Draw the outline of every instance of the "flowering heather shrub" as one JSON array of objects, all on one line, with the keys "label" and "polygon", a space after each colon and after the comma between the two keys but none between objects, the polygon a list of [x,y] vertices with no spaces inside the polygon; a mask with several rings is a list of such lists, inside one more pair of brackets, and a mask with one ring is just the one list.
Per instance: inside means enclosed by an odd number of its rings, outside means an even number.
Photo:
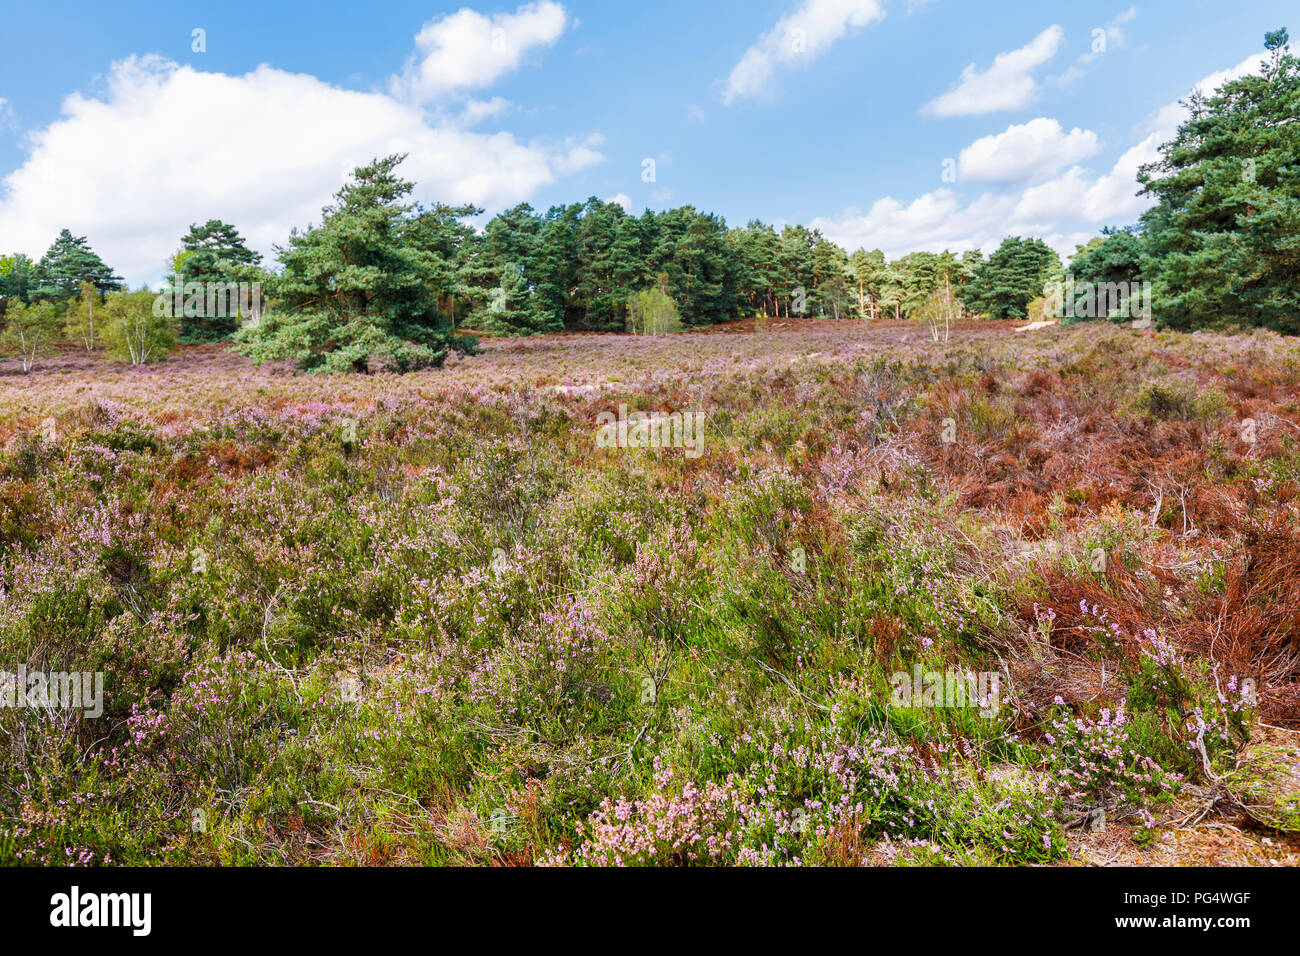
[{"label": "flowering heather shrub", "polygon": [[1093,798],[1106,802],[1118,796],[1135,803],[1146,802],[1174,788],[1181,779],[1179,775],[1167,772],[1152,759],[1138,752],[1127,711],[1121,706],[1117,711],[1103,707],[1096,718],[1072,716],[1066,708],[1052,720],[1050,733],[1044,735],[1052,751],[1052,765],[1062,784],[1062,793],[1067,800],[1078,802]]},{"label": "flowering heather shrub", "polygon": [[[1060,800],[1159,802],[1182,775],[1225,774],[1259,715],[1284,727],[1300,716],[1300,668],[1284,653],[1294,632],[1290,545],[1300,516],[1300,354],[1277,336],[1140,336],[1120,328],[1054,329],[1019,337],[998,323],[962,323],[943,345],[904,324],[875,327],[808,321],[740,334],[722,329],[652,339],[571,334],[497,341],[441,370],[398,376],[300,376],[207,347],[185,348],[168,364],[133,368],[80,352],[56,356],[27,375],[0,374],[0,668],[104,671],[104,716],[0,707],[0,863],[483,863],[815,865],[1049,863],[1072,852],[1054,811]],[[890,706],[890,674],[922,668],[1008,672],[1002,709]],[[619,407],[702,411],[705,451],[598,448],[597,415]],[[1226,397],[1212,415],[1127,415],[1138,370],[1160,364]],[[1098,545],[1112,563],[1090,569]]]},{"label": "flowering heather shrub", "polygon": [[[1204,776],[1213,773],[1214,763],[1231,768],[1231,758],[1249,738],[1249,723],[1257,705],[1253,679],[1242,680],[1235,675],[1221,676],[1219,664],[1190,659],[1173,642],[1149,626],[1130,638],[1137,655],[1126,666],[1129,686],[1126,701],[1128,712],[1135,714],[1138,727],[1150,730],[1154,738],[1168,739],[1172,750],[1158,749],[1154,739],[1144,745],[1150,756],[1161,760],[1166,768]],[[1113,649],[1123,647],[1126,637],[1124,630],[1102,606],[1082,600],[1078,608],[1087,629],[1101,646]],[[1116,727],[1123,727],[1126,707],[1122,704],[1117,712]]]},{"label": "flowering heather shrub", "polygon": [[656,767],[654,789],[646,799],[627,801],[606,799],[588,820],[591,838],[582,845],[574,861],[594,865],[678,865],[733,862],[742,836],[746,804],[733,779],[720,784],[710,781],[701,789],[687,781],[675,795],[665,793],[673,782],[673,771]]},{"label": "flowering heather shrub", "polygon": [[[673,772],[656,764],[653,792],[646,800],[608,799],[588,817],[584,840],[573,855],[558,854],[550,862],[579,862],[591,865],[802,865],[836,861],[862,863],[867,840],[879,837],[887,849],[895,845],[932,848],[947,862],[968,859],[1035,861],[1056,859],[1063,842],[1045,793],[974,786],[950,771],[928,775],[914,760],[910,747],[890,743],[878,731],[853,744],[827,745],[824,735],[808,736],[808,728],[790,726],[782,739],[745,736],[732,748],[732,757],[753,756],[745,775],[730,773],[722,783],[675,785]],[[776,723],[797,720],[784,710],[766,715]]]}]

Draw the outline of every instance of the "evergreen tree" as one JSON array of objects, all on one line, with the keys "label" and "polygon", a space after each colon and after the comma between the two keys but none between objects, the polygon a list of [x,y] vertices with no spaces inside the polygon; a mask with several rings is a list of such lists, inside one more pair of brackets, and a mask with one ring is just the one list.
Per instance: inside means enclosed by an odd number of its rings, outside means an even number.
[{"label": "evergreen tree", "polygon": [[244,328],[236,335],[240,348],[257,362],[293,358],[304,369],[329,371],[365,371],[375,366],[403,370],[441,364],[451,340],[450,319],[438,309],[439,296],[452,293],[450,266],[429,249],[429,228],[416,205],[404,201],[414,187],[393,172],[405,155],[392,155],[359,168],[336,196],[336,204],[325,208],[321,226],[291,235],[288,247],[278,250],[283,270],[274,287],[273,305],[258,323]]},{"label": "evergreen tree", "polygon": [[480,242],[474,228],[463,220],[482,214],[484,209],[473,205],[454,206],[437,203],[419,216],[412,238],[436,259],[441,267],[428,279],[431,291],[438,297],[440,309],[449,316],[452,326],[468,314],[475,302],[478,263],[475,256]]},{"label": "evergreen tree", "polygon": [[476,313],[476,324],[482,331],[504,335],[528,334],[533,331],[532,324],[534,313],[532,308],[531,295],[520,267],[512,264],[502,265],[498,278],[498,285],[490,290],[488,300]]},{"label": "evergreen tree", "polygon": [[[1143,278],[1143,261],[1146,254],[1146,247],[1143,237],[1131,228],[1115,230],[1107,227],[1101,236],[1078,248],[1070,263],[1069,274],[1077,294],[1088,300],[1087,303],[1075,302],[1071,314],[1062,316],[1067,319],[1084,318],[1109,318],[1107,304],[1100,301],[1094,291],[1099,284],[1127,287],[1133,283],[1140,283]],[[1069,304],[1064,302],[1063,307],[1069,310]],[[1122,318],[1132,317],[1126,313]]]},{"label": "evergreen tree", "polygon": [[843,249],[818,234],[812,250],[810,262],[814,301],[818,313],[840,319],[842,311],[847,309],[851,297],[848,258]]},{"label": "evergreen tree", "polygon": [[531,206],[525,203],[501,213],[488,222],[481,237],[474,237],[463,250],[458,279],[466,291],[473,309],[467,320],[472,326],[498,334],[516,334],[531,331],[533,319],[529,266],[534,256],[541,225]]},{"label": "evergreen tree", "polygon": [[973,311],[996,319],[1023,318],[1031,301],[1042,296],[1045,284],[1060,271],[1060,260],[1056,253],[1039,238],[1008,237],[988,259],[980,265],[964,291],[965,304]]},{"label": "evergreen tree", "polygon": [[647,213],[651,220],[646,226],[655,239],[651,259],[655,275],[661,272],[668,276],[670,297],[678,304],[684,326],[702,326],[728,320],[736,316],[736,273],[730,257],[725,221],[716,216],[697,212],[693,207],[685,206],[659,214]]},{"label": "evergreen tree", "polygon": [[[243,238],[234,226],[217,219],[211,219],[202,225],[192,224],[181,242],[181,249],[172,260],[172,271],[168,282],[179,282],[183,288],[187,283],[220,284],[263,281],[266,274],[257,268],[261,261],[261,254],[248,249]],[[202,315],[179,315],[181,338],[186,341],[218,341],[234,333],[240,317],[231,309],[227,315],[208,315],[204,309]]]},{"label": "evergreen tree", "polygon": [[807,314],[814,285],[812,271],[812,250],[820,237],[801,225],[788,225],[781,231],[778,258],[780,265],[779,291],[785,302],[785,317],[789,318],[792,314],[803,315]]},{"label": "evergreen tree", "polygon": [[37,265],[35,278],[37,287],[31,294],[32,298],[69,300],[79,294],[81,282],[90,281],[102,294],[119,289],[122,282],[89,246],[86,237],[75,237],[65,227]]},{"label": "evergreen tree", "polygon": [[583,209],[577,232],[578,264],[576,279],[576,296],[580,311],[579,327],[591,330],[614,330],[622,327],[624,304],[636,284],[638,249],[631,241],[634,237],[623,230],[623,241],[619,242],[622,222],[629,217],[617,203],[605,203],[592,196]]},{"label": "evergreen tree", "polygon": [[854,289],[859,317],[863,319],[880,319],[880,302],[883,282],[886,274],[886,257],[880,249],[869,251],[857,249],[849,259],[849,269]]},{"label": "evergreen tree", "polygon": [[582,209],[580,204],[552,207],[545,216],[529,268],[529,280],[532,291],[532,311],[524,331],[537,333],[563,330],[569,323],[578,324],[580,309],[576,298],[578,266],[577,226]]},{"label": "evergreen tree", "polygon": [[1187,102],[1190,114],[1172,141],[1161,147],[1161,159],[1140,169],[1143,192],[1159,202],[1143,216],[1147,242],[1145,265],[1154,286],[1154,313],[1159,322],[1178,328],[1235,324],[1263,326],[1290,333],[1300,333],[1300,169],[1300,60],[1290,54],[1288,33],[1282,29],[1265,37],[1271,56],[1262,73],[1230,81],[1208,98],[1195,95]]}]

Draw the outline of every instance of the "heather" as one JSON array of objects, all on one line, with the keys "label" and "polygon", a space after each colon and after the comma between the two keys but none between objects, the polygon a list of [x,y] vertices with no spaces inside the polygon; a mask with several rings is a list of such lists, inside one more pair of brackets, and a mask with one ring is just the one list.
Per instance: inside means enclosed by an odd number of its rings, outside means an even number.
[{"label": "heather", "polygon": [[[1032,864],[1078,862],[1080,821],[1097,817],[1147,843],[1196,813],[1285,841],[1297,830],[1292,732],[1300,728],[1298,481],[1300,477],[1300,349],[1276,334],[1145,333],[1106,324],[1016,332],[1008,322],[957,322],[945,343],[909,323],[806,321],[731,324],[669,336],[566,334],[483,341],[480,353],[402,375],[303,374],[272,360],[259,367],[217,346],[182,346],[168,362],[138,367],[68,347],[24,375],[17,361],[0,367],[0,670],[103,671],[106,707],[96,720],[53,708],[0,708],[0,863],[688,865]],[[704,413],[703,450],[598,446],[597,416],[619,409]],[[891,702],[891,678],[915,670],[997,673],[998,707]]]}]

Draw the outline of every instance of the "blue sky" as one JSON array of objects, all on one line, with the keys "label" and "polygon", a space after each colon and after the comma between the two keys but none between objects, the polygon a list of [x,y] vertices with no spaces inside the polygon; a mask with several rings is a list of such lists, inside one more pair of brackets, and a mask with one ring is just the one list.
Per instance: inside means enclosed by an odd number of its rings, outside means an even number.
[{"label": "blue sky", "polygon": [[[887,250],[989,247],[1007,233],[1042,235],[1065,252],[1104,225],[1131,222],[1144,205],[1133,197],[1132,172],[1178,124],[1177,101],[1197,84],[1252,69],[1265,32],[1287,24],[1295,2],[1199,0],[1082,3],[963,0],[728,0],[645,4],[551,0],[447,6],[396,0],[368,5],[321,2],[24,4],[6,13],[7,54],[0,63],[0,250],[40,254],[63,225],[82,235],[133,283],[155,280],[189,222],[215,217],[234,222],[263,252],[315,218],[349,168],[385,151],[410,150],[405,174],[418,181],[420,200],[472,201],[493,211],[523,200],[538,208],[588,197],[616,198],[634,211],[690,203],[742,226],[748,219],[815,224],[841,244]],[[192,50],[194,29],[204,30],[204,52]],[[647,160],[654,160],[654,182],[643,181]]]}]

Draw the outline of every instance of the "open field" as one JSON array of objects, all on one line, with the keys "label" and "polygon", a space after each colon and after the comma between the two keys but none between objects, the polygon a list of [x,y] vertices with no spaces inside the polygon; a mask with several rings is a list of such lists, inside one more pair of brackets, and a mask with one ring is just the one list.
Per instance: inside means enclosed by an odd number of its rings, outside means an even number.
[{"label": "open field", "polygon": [[[807,321],[757,331],[746,323],[664,337],[558,335],[485,341],[482,354],[407,376],[319,376],[253,365],[217,347],[189,347],[164,364],[134,368],[68,349],[30,375],[0,367],[0,668],[104,673],[103,716],[28,707],[0,707],[0,863],[1073,863],[1297,863],[1300,838],[1300,345],[1274,334],[1147,333],[1101,323],[1018,331],[1012,322],[962,322],[947,343],[933,343],[920,324]],[[704,413],[701,449],[599,447],[596,417],[620,408]],[[968,671],[989,678],[994,700],[897,699],[898,680]]]}]

